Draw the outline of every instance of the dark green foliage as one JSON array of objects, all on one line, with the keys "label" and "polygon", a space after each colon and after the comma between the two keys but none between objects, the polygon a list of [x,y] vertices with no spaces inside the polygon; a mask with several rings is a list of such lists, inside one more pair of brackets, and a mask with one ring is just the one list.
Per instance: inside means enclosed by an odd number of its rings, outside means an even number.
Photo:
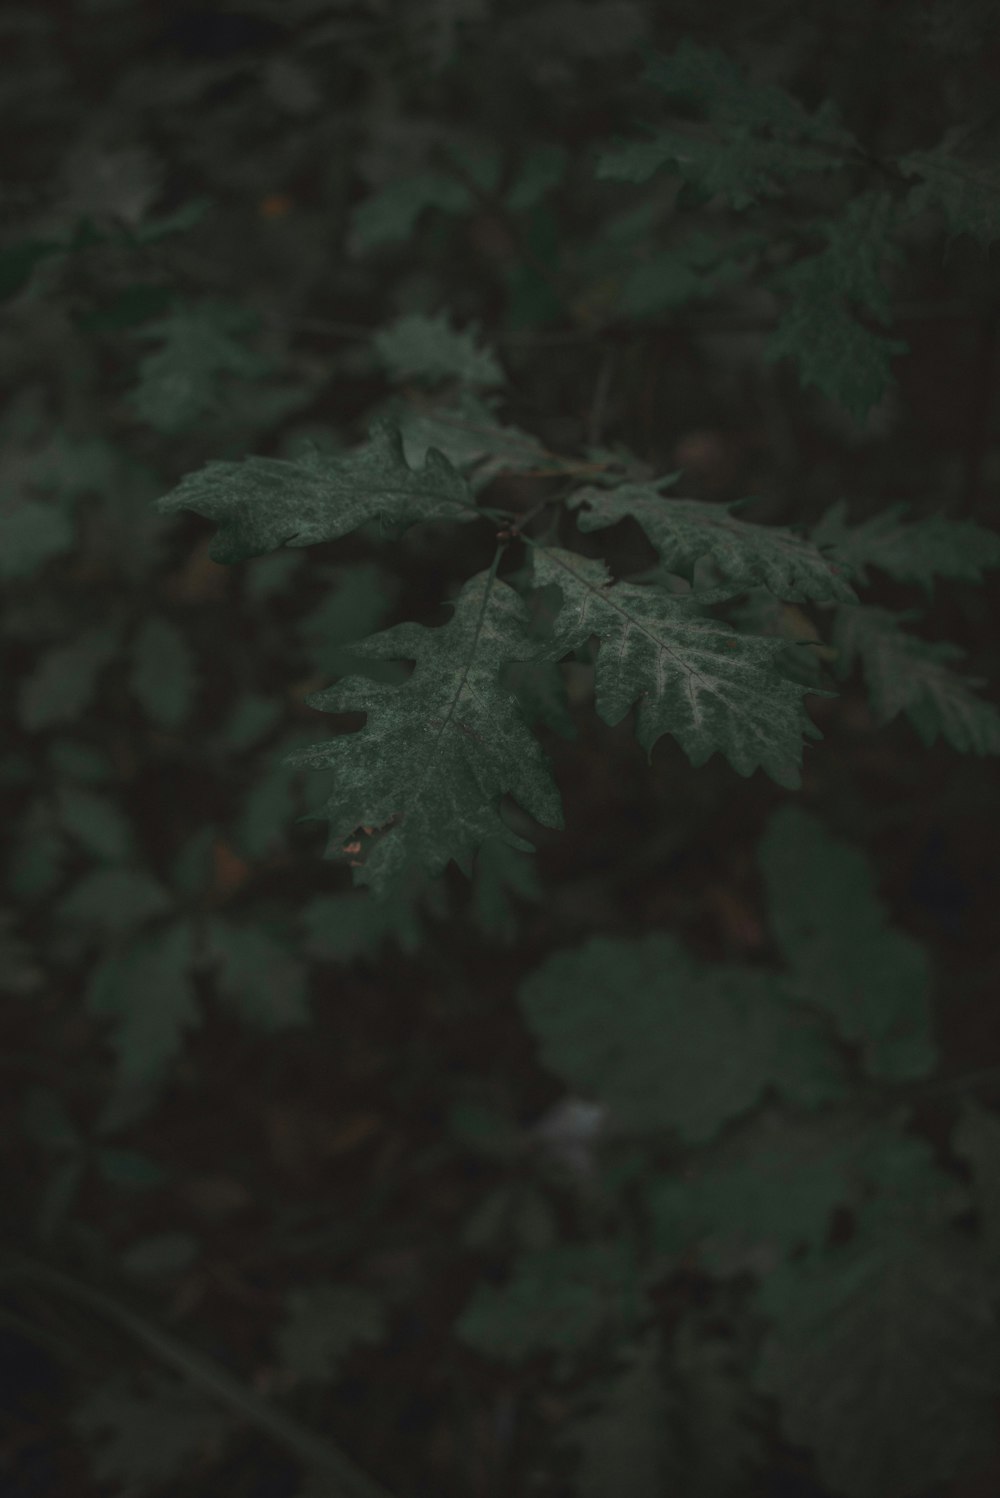
[{"label": "dark green foliage", "polygon": [[[403,8],[306,0],[189,10],[176,21],[128,0],[73,0],[56,17],[16,7],[3,21],[10,164],[0,188],[0,584],[6,699],[0,938],[8,1221],[0,1241],[1,1320],[66,1372],[3,1433],[3,1487],[36,1491],[35,1448],[56,1451],[52,1489],[92,1497],[469,1498],[755,1498],[804,1473],[830,1498],[940,1498],[960,1482],[996,1487],[1000,1212],[995,1023],[978,1011],[995,986],[996,630],[998,456],[992,428],[1000,216],[994,20],[988,5],[708,8],[678,0],[423,0]],[[952,831],[963,855],[949,925],[929,848]]]}]

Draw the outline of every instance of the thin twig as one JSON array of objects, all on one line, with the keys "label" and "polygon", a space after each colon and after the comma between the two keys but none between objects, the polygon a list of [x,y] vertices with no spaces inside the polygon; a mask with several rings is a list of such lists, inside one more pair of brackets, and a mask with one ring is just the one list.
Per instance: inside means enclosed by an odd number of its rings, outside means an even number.
[{"label": "thin twig", "polygon": [[333,1445],[272,1406],[200,1352],[195,1351],[107,1295],[84,1284],[70,1276],[6,1248],[0,1255],[0,1273],[53,1289],[117,1325],[157,1359],[210,1397],[227,1406],[234,1415],[259,1427],[297,1455],[304,1465],[330,1475],[339,1484],[331,1498],[391,1498],[391,1494]]}]

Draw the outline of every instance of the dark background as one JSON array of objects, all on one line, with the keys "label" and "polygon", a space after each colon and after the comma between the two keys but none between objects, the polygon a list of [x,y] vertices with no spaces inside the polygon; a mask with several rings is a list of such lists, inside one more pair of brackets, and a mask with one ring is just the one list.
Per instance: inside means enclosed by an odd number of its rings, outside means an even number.
[{"label": "dark background", "polygon": [[[765,962],[774,954],[754,851],[769,815],[788,795],[759,773],[744,781],[718,757],[696,771],[668,738],[647,765],[629,719],[609,729],[586,700],[572,705],[575,742],[541,729],[564,799],[566,831],[536,829],[538,894],[482,922],[468,881],[452,866],[412,951],[357,928],[309,947],[298,920],[311,899],[349,891],[349,872],[322,860],[323,829],[294,819],[322,798],[304,775],[274,776],[281,753],[328,731],[302,697],[331,678],[330,660],[300,632],[343,570],[374,559],[391,582],[384,610],[357,633],[409,618],[440,624],[447,592],[488,562],[493,540],[462,532],[380,548],[362,536],[295,554],[290,571],[218,566],[206,556],[211,527],[194,515],[163,522],[151,502],[208,459],[288,453],[303,435],[354,444],[391,391],[365,336],[404,310],[448,310],[479,321],[509,372],[505,416],[566,454],[593,440],[622,443],[658,473],[679,468],[691,498],[755,498],[744,519],[809,525],[840,495],[863,517],[894,503],[998,528],[996,256],[931,224],[913,235],[899,282],[897,388],[867,423],[853,423],[782,365],[765,366],[753,309],[706,305],[581,336],[580,308],[604,294],[583,252],[643,189],[593,181],[592,154],[650,114],[636,49],[693,39],[741,58],[815,108],[828,97],[875,157],[930,147],[959,123],[983,154],[995,149],[1000,33],[995,5],[783,5],[631,4],[295,5],[208,9],[93,2],[6,7],[0,22],[6,155],[0,182],[5,493],[53,494],[73,519],[73,544],[31,575],[6,579],[0,635],[5,679],[2,1087],[7,1235],[18,1249],[100,1287],[336,1442],[397,1495],[571,1494],[571,1466],[552,1452],[567,1406],[542,1359],[513,1371],[492,1366],[456,1340],[453,1325],[477,1279],[505,1272],[506,1254],[463,1249],[460,1231],[497,1182],[537,1166],[493,1161],[456,1143],[448,1113],[459,1096],[487,1097],[526,1131],[565,1091],[541,1066],[512,998],[518,980],[550,951],[592,934],[670,929],[704,957]],[[923,745],[904,718],[876,730],[857,676],[836,700],[808,699],[825,738],[807,749],[802,802],[872,859],[890,919],[931,953],[942,1078],[1000,1065],[997,822],[1000,794],[995,762]],[[91,786],[131,827],[134,865],[165,881],[186,848],[193,863],[185,908],[266,930],[310,993],[309,1026],[260,1034],[218,1003],[208,974],[197,979],[199,1016],[155,1087],[121,1092],[107,1022],[94,1013],[93,976],[108,951],[66,923],[61,904],[92,867],[114,862],[114,835],[102,821],[81,839],[59,821],[67,742],[95,755]],[[86,1389],[121,1373],[148,1381],[157,1364],[121,1327],[42,1283],[11,1281],[3,1294],[0,1491],[24,1498],[108,1493],[70,1416]],[[454,132],[479,132],[515,164],[536,139],[565,145],[571,170],[541,208],[511,219],[486,202],[463,216],[428,210],[406,241],[357,254],[349,235],[355,206]],[[270,361],[268,410],[239,372],[223,376],[208,409],[164,432],[134,404],[143,328],[183,296],[239,303],[257,319],[250,343]],[[147,611],[167,617],[187,640],[199,676],[190,711],[175,731],[151,723],[114,652],[89,698],[75,708],[72,659],[47,717],[23,707],[44,658],[117,617],[136,625]],[[394,1300],[388,1339],[353,1352],[334,1386],[288,1393],[272,1343],[287,1291],[331,1268]],[[295,1457],[247,1422],[217,1455],[211,1447],[161,1491],[271,1498],[302,1492]],[[960,668],[996,700],[1000,598],[994,573],[986,586],[937,585],[920,629],[968,652]],[[808,1460],[769,1434],[772,1469],[753,1493],[821,1495]],[[115,231],[205,198],[210,210],[189,230],[125,248]],[[918,1104],[918,1125],[943,1149],[954,1112],[947,1092]],[[489,500],[519,509],[545,492],[534,479],[499,478]],[[163,1267],[143,1278],[123,1268],[138,1245],[167,1240]],[[618,571],[649,563],[637,531],[612,538]],[[877,574],[865,602],[912,607],[914,593]],[[696,1275],[672,1281],[666,1319],[707,1292]],[[1000,1465],[947,1488],[948,1498],[995,1492]],[[566,1235],[582,1231],[571,1194],[551,1188]],[[247,699],[264,702],[256,733],[233,726]],[[112,1104],[124,1121],[109,1143],[99,1133]],[[55,432],[71,445],[38,462]]]}]

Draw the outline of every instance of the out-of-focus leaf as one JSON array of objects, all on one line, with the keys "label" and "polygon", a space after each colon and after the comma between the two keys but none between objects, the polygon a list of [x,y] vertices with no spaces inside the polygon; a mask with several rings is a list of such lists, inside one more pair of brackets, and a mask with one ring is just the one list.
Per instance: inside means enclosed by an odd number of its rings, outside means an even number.
[{"label": "out-of-focus leaf", "polygon": [[105,796],[63,782],[57,789],[57,801],[61,823],[66,830],[98,857],[109,861],[122,862],[130,857],[134,849],[134,838],[132,826],[117,803]]},{"label": "out-of-focus leaf", "polygon": [[86,630],[70,644],[51,647],[43,656],[35,671],[23,685],[18,700],[19,719],[26,731],[33,732],[59,724],[75,722],[91,703],[99,676],[115,655],[120,645],[120,629],[111,624]]},{"label": "out-of-focus leaf", "polygon": [[790,990],[811,1006],[818,1006],[831,1015],[844,1039],[863,1046],[864,1064],[872,1075],[900,1081],[925,1076],[938,1060],[931,1032],[930,975],[926,952],[911,938],[890,926],[875,886],[872,870],[861,851],[830,835],[819,821],[798,806],[787,804],[773,814],[758,851],[768,893],[768,917],[793,976]]},{"label": "out-of-focus leaf", "polygon": [[135,938],[129,949],[106,956],[93,973],[85,997],[90,1013],[113,1021],[111,1040],[118,1057],[121,1085],[126,1086],[143,1082],[157,1086],[180,1048],[184,1031],[201,1023],[191,973],[194,952],[191,927],[185,922],[177,922],[154,934]]},{"label": "out-of-focus leaf", "polygon": [[220,377],[228,374],[255,380],[269,373],[272,361],[240,341],[256,321],[241,308],[211,299],[190,306],[178,303],[162,318],[137,329],[135,336],[157,339],[162,347],[140,361],[138,383],[130,398],[139,417],[160,432],[169,435],[189,427],[201,417],[217,412],[221,395]]},{"label": "out-of-focus leaf", "polygon": [[670,936],[654,933],[632,940],[595,937],[580,947],[555,952],[521,982],[518,997],[529,1026],[541,1046],[541,1060],[585,1098],[608,1104],[613,1122],[630,1133],[672,1129],[693,1144],[713,1138],[727,1121],[753,1108],[769,1085],[810,1108],[844,1095],[841,1065],[821,1025],[800,1022],[794,1005],[783,997],[779,976],[757,970],[697,962]]},{"label": "out-of-focus leaf", "polygon": [[231,1420],[199,1392],[159,1377],[140,1394],[125,1377],[116,1377],[88,1393],[73,1412],[72,1425],[92,1445],[94,1472],[100,1482],[117,1484],[119,1491],[131,1495],[150,1492],[170,1481],[189,1482],[198,1469],[218,1459],[234,1427]]},{"label": "out-of-focus leaf", "polygon": [[321,1382],[336,1380],[345,1357],[359,1344],[379,1342],[386,1332],[386,1317],[382,1303],[369,1292],[356,1285],[318,1282],[289,1292],[286,1303],[286,1318],[276,1337],[281,1364],[304,1381]]},{"label": "out-of-focus leaf", "polygon": [[131,663],[130,688],[149,717],[163,729],[177,729],[190,712],[197,681],[197,675],[193,655],[182,633],[167,619],[160,615],[150,615],[143,620],[131,643]]},{"label": "out-of-focus leaf", "polygon": [[445,380],[455,380],[468,387],[486,387],[504,384],[505,375],[491,349],[477,346],[478,328],[474,325],[461,331],[452,328],[447,313],[435,317],[413,314],[405,315],[374,335],[374,347],[396,381],[415,376],[432,384]]},{"label": "out-of-focus leaf", "polygon": [[59,919],[105,937],[121,936],[170,909],[172,903],[168,892],[156,878],[144,870],[136,868],[112,867],[87,873],[58,905]]},{"label": "out-of-focus leaf", "polygon": [[221,962],[216,978],[220,993],[247,1023],[268,1032],[308,1022],[309,1017],[307,975],[304,967],[279,941],[262,929],[214,919],[208,928],[211,954]]},{"label": "out-of-focus leaf", "polygon": [[74,543],[74,527],[70,518],[51,504],[29,501],[12,504],[3,500],[0,504],[0,579],[11,580],[26,577],[38,571],[52,558],[66,553]]}]

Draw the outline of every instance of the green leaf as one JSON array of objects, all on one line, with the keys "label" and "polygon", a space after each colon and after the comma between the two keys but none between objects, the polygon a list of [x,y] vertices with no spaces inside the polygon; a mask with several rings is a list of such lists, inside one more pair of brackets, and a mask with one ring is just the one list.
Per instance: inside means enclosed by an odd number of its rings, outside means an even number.
[{"label": "green leaf", "polygon": [[0,503],[0,578],[6,581],[30,576],[41,569],[52,558],[66,553],[73,545],[75,534],[72,519],[52,504],[28,500],[17,501]]},{"label": "green leaf", "polygon": [[254,859],[263,858],[287,843],[289,827],[297,805],[295,772],[285,767],[269,767],[247,795],[234,829],[237,850],[248,858]]},{"label": "green leaf", "polygon": [[294,584],[305,560],[303,556],[285,551],[255,558],[245,575],[244,592],[246,598],[256,603],[287,593]]},{"label": "green leaf", "polygon": [[81,926],[103,937],[120,937],[169,910],[173,904],[169,893],[159,881],[143,869],[114,867],[94,871],[84,876],[58,905],[59,921]]},{"label": "green leaf", "polygon": [[91,784],[106,784],[114,775],[113,765],[104,751],[79,740],[68,738],[59,738],[51,740],[47,747],[47,758],[50,770],[59,779],[75,780]]},{"label": "green leaf", "polygon": [[398,429],[390,422],[380,419],[373,424],[367,446],[341,459],[314,452],[295,460],[252,457],[238,463],[212,461],[196,473],[187,475],[176,489],[156,502],[161,514],[190,509],[217,523],[220,528],[208,554],[219,563],[234,563],[287,545],[300,547],[338,539],[375,520],[387,534],[400,535],[416,523],[434,520],[465,521],[481,518],[466,483],[443,455],[431,448],[421,470],[413,471],[406,462]]},{"label": "green leaf", "polygon": [[584,533],[606,529],[630,515],[641,525],[665,568],[692,581],[696,562],[707,556],[717,571],[720,582],[741,590],[763,585],[780,598],[795,601],[856,601],[856,595],[844,578],[834,571],[813,542],[795,535],[788,528],[753,524],[731,516],[733,505],[673,498],[661,494],[656,483],[648,485],[627,483],[613,489],[586,486],[576,491],[567,502],[570,509],[580,511],[577,522]]},{"label": "green leaf", "polygon": [[823,738],[801,701],[807,693],[834,695],[784,678],[775,663],[789,646],[781,639],[735,634],[731,627],[703,615],[704,604],[732,595],[732,587],[704,593],[670,594],[658,587],[609,582],[606,565],[565,550],[534,548],[532,552],[536,587],[557,586],[564,597],[552,644],[539,645],[539,655],[553,660],[582,645],[596,632],[601,640],[596,667],[596,707],[603,721],[614,727],[637,703],[636,738],[650,757],[657,740],[667,733],[675,737],[696,768],[720,750],[739,774],[747,776],[760,766],[778,783],[793,789],[800,784],[803,738]]},{"label": "green leaf", "polygon": [[819,547],[832,547],[855,572],[861,586],[868,586],[867,567],[875,567],[898,581],[921,583],[930,594],[935,575],[980,584],[984,569],[1000,566],[1000,535],[973,522],[932,515],[909,521],[902,519],[911,507],[902,501],[874,515],[851,524],[846,520],[846,502],[842,499],[833,505],[810,531],[811,540]]},{"label": "green leaf", "polygon": [[128,950],[105,957],[91,977],[86,996],[88,1009],[92,1014],[113,1019],[112,1042],[119,1060],[119,1080],[122,1086],[158,1084],[180,1049],[184,1030],[201,1023],[190,971],[194,957],[191,927],[185,922],[179,922],[136,941]]},{"label": "green leaf", "polygon": [[123,1375],[98,1385],[77,1404],[71,1417],[73,1426],[93,1447],[94,1475],[100,1483],[115,1483],[119,1490],[130,1495],[151,1492],[167,1482],[196,1480],[198,1470],[218,1458],[234,1427],[231,1419],[206,1402],[201,1393],[158,1376],[146,1385],[146,1392],[140,1394]]},{"label": "green leaf", "polygon": [[251,692],[244,692],[237,700],[225,725],[215,739],[226,751],[240,753],[258,743],[281,723],[285,714],[285,705],[280,699]]},{"label": "green leaf", "polygon": [[5,246],[0,252],[0,300],[6,301],[24,288],[30,280],[36,264],[51,255],[65,253],[70,246],[60,241],[31,239]]},{"label": "green leaf", "polygon": [[671,937],[656,932],[634,941],[596,936],[579,948],[555,952],[522,982],[517,998],[539,1046],[542,1061],[575,1091],[609,1105],[614,1123],[629,1132],[676,1130],[683,1139],[698,1143],[713,1138],[728,1120],[751,1109],[769,1084],[809,1108],[842,1096],[841,1066],[819,1023],[798,1013],[784,997],[779,977],[755,969],[699,964]]},{"label": "green leaf", "polygon": [[902,250],[892,237],[900,221],[897,200],[886,190],[870,190],[852,198],[837,217],[818,219],[812,227],[827,241],[822,251],[797,261],[772,279],[772,284],[794,290],[801,284],[810,290],[821,288],[831,302],[857,304],[883,322],[888,322],[891,312],[891,296],[884,279],[886,270],[896,267],[902,259]]},{"label": "green leaf", "polygon": [[414,314],[404,315],[375,335],[372,344],[394,380],[400,381],[415,376],[431,384],[452,379],[468,387],[502,385],[506,378],[492,349],[477,347],[478,325],[473,324],[463,331],[452,329],[448,313],[442,313],[436,317]]},{"label": "green leaf", "polygon": [[811,1006],[817,1006],[833,1017],[843,1038],[862,1047],[865,1067],[871,1075],[899,1082],[920,1077],[933,1070],[937,1059],[931,1028],[929,963],[923,947],[888,925],[869,862],[860,851],[831,836],[817,819],[790,803],[774,814],[761,841],[758,854],[768,894],[769,921],[793,976],[791,991]]},{"label": "green leaf", "polygon": [[277,1347],[282,1366],[307,1382],[328,1382],[338,1379],[344,1359],[359,1344],[380,1342],[387,1330],[385,1310],[380,1300],[357,1285],[318,1282],[287,1293],[285,1320],[277,1335]]},{"label": "green leaf", "polygon": [[130,678],[131,691],[152,721],[166,730],[177,729],[190,712],[197,681],[197,675],[191,651],[182,633],[162,615],[152,615],[144,618],[131,643],[132,668]]},{"label": "green leaf", "polygon": [[761,85],[745,79],[738,64],[720,52],[685,39],[669,57],[650,53],[645,78],[669,97],[699,106],[710,127],[657,128],[647,140],[623,144],[599,157],[596,176],[642,183],[663,165],[672,164],[703,199],[720,194],[739,212],[763,196],[785,192],[789,179],[800,173],[838,169],[856,142],[837,122],[835,107],[829,101],[813,116],[794,98],[775,85]]},{"label": "green leaf", "polygon": [[468,478],[470,490],[476,495],[499,474],[533,472],[557,475],[565,470],[564,461],[550,453],[536,436],[500,421],[489,404],[466,387],[446,403],[435,403],[417,408],[407,407],[396,411],[407,460],[412,466],[424,462],[429,449],[436,448]]},{"label": "green leaf", "polygon": [[6,888],[20,900],[30,901],[51,893],[61,880],[69,850],[58,826],[54,809],[49,803],[37,800],[30,805],[18,824],[18,834],[6,881]]},{"label": "green leaf", "polygon": [[869,1189],[859,1212],[858,1230],[876,1235],[908,1230],[918,1237],[967,1214],[972,1206],[972,1197],[966,1186],[937,1164],[935,1144],[909,1130],[912,1110],[905,1107],[899,1110],[899,1127],[883,1127],[873,1132],[870,1151],[858,1167]]},{"label": "green leaf", "polygon": [[654,317],[665,311],[673,311],[717,295],[732,285],[745,282],[749,270],[765,246],[762,235],[747,233],[728,237],[724,234],[700,231],[688,234],[668,248],[662,248],[656,239],[640,248],[615,249],[616,269],[626,257],[637,261],[623,279],[617,299],[618,310],[631,317]]},{"label": "green leaf", "polygon": [[204,417],[221,410],[221,376],[228,374],[248,379],[260,378],[270,372],[271,360],[247,348],[239,339],[254,326],[256,319],[242,308],[208,298],[194,305],[176,304],[165,317],[136,329],[136,336],[160,340],[162,347],[140,361],[138,383],[130,398],[139,417],[161,433],[169,435],[185,430]]},{"label": "green leaf", "polygon": [[292,956],[288,949],[262,929],[213,919],[209,925],[208,936],[211,955],[221,963],[216,981],[222,995],[247,1023],[269,1032],[308,1022],[309,1016],[307,975],[304,966]]},{"label": "green leaf", "polygon": [[[106,438],[99,436],[80,437],[71,435],[60,425],[42,432],[24,434],[19,432],[15,421],[10,416],[5,424],[9,451],[5,463],[5,480],[16,495],[27,498],[36,490],[71,504],[83,494],[102,494],[120,480],[124,466],[121,452]],[[19,438],[25,434],[34,438],[21,448]]]},{"label": "green leaf", "polygon": [[53,647],[44,654],[34,673],[24,685],[19,696],[18,713],[21,726],[30,733],[59,724],[77,721],[91,704],[99,676],[120,648],[120,629],[115,625],[105,625],[86,630],[71,644]]},{"label": "green leaf", "polygon": [[355,880],[381,894],[405,867],[417,865],[433,878],[454,859],[467,874],[471,858],[488,837],[497,836],[514,848],[531,851],[531,845],[509,830],[499,814],[500,797],[509,791],[535,819],[553,828],[562,826],[561,802],[547,759],[521,716],[516,700],[499,682],[503,662],[533,654],[526,607],[514,590],[486,571],[467,580],[454,603],[453,619],[437,629],[406,622],[351,646],[360,659],[415,659],[413,676],[397,687],[354,676],[306,700],[325,712],[365,712],[369,717],[364,729],[289,754],[284,763],[336,772],[336,785],[320,811],[305,819],[326,818],[331,824],[326,857],[345,850],[361,826],[376,831],[377,837]]},{"label": "green leaf", "polygon": [[925,746],[930,746],[941,736],[959,752],[983,755],[1000,754],[1000,713],[995,705],[976,696],[972,689],[985,685],[985,678],[962,678],[951,671],[947,663],[962,659],[967,653],[952,643],[926,641],[903,631],[900,625],[920,618],[920,611],[891,612],[885,609],[866,606],[836,611],[832,642],[838,654],[834,669],[841,680],[848,678],[856,658],[860,659],[876,725],[883,726],[905,711]]},{"label": "green leaf", "polygon": [[883,323],[890,322],[891,298],[883,279],[883,266],[897,264],[902,253],[891,237],[898,221],[898,206],[886,191],[869,191],[853,199],[838,218],[818,221],[815,227],[827,240],[824,250],[797,261],[770,278],[770,286],[791,298],[764,350],[768,362],[789,355],[797,364],[803,385],[815,384],[860,422],[891,386],[889,358],[907,351],[908,345],[867,328],[855,315],[851,304],[856,304]]},{"label": "green leaf", "polygon": [[[739,601],[727,606],[725,617],[740,631],[782,639],[794,646],[782,659],[782,668],[790,678],[810,687],[821,687],[825,679],[821,663],[834,659],[836,653],[824,643],[817,625],[796,605],[781,601],[765,588],[754,588]],[[798,647],[807,642],[813,648],[807,651]]]},{"label": "green leaf", "polygon": [[955,1478],[966,1468],[988,1463],[995,1450],[995,1402],[1000,1370],[994,1301],[996,1285],[965,1238],[944,1228],[916,1231],[911,1224],[892,1228],[866,1222],[863,1212],[852,1242],[784,1268],[766,1280],[757,1298],[762,1312],[773,1316],[775,1327],[763,1344],[754,1377],[754,1387],[778,1400],[784,1439],[814,1451],[821,1481],[831,1489],[854,1498],[904,1498]]},{"label": "green leaf", "polygon": [[361,958],[374,960],[387,942],[393,942],[408,954],[417,951],[427,938],[415,895],[426,888],[424,880],[415,880],[416,889],[410,897],[405,889],[385,898],[377,899],[368,891],[351,891],[344,895],[317,897],[302,910],[301,918],[310,954],[324,961],[347,965]]},{"label": "green leaf", "polygon": [[153,243],[164,237],[174,233],[184,232],[200,223],[213,206],[213,200],[205,195],[187,201],[168,214],[146,219],[141,223],[130,228],[130,233],[139,244]]},{"label": "green leaf", "polygon": [[644,79],[668,97],[696,104],[714,122],[767,130],[781,138],[797,138],[837,144],[847,149],[854,144],[854,137],[837,122],[835,105],[827,100],[815,114],[809,114],[802,104],[778,85],[757,83],[746,77],[740,65],[725,53],[684,38],[670,56],[643,49],[648,60]]},{"label": "green leaf", "polygon": [[318,375],[312,370],[306,379],[293,382],[259,379],[245,379],[238,384],[223,382],[220,391],[226,398],[217,402],[211,413],[219,445],[227,450],[244,449],[249,442],[256,441],[276,427],[282,426],[290,416],[303,411],[315,400],[320,387]]},{"label": "green leaf", "polygon": [[460,1340],[484,1356],[500,1362],[515,1363],[538,1354],[550,1352],[558,1355],[557,1367],[564,1371],[572,1365],[573,1355],[583,1353],[609,1325],[618,1330],[627,1322],[628,1267],[622,1245],[593,1242],[561,1245],[520,1254],[509,1282],[501,1286],[479,1282],[454,1328]]},{"label": "green leaf", "polygon": [[360,562],[350,567],[334,569],[330,579],[333,585],[320,604],[299,621],[298,632],[311,662],[330,675],[347,674],[355,666],[344,646],[373,632],[385,623],[398,591],[399,584],[379,564]]},{"label": "green leaf", "polygon": [[538,905],[544,897],[534,861],[498,839],[492,838],[484,842],[477,855],[472,894],[472,909],[477,926],[489,937],[507,943],[514,941],[519,929],[518,916],[510,897],[511,893]]},{"label": "green leaf", "polygon": [[578,1498],[604,1498],[618,1490],[626,1473],[630,1498],[662,1498],[668,1490],[666,1482],[668,1436],[664,1429],[671,1402],[661,1372],[658,1339],[648,1335],[642,1342],[626,1346],[617,1353],[623,1365],[610,1380],[604,1379],[598,1391],[586,1386],[583,1397],[597,1405],[586,1414],[575,1415],[559,1428],[558,1444],[575,1448],[580,1456],[573,1489]]},{"label": "green leaf", "polygon": [[192,900],[205,894],[213,882],[213,849],[219,838],[219,830],[213,823],[201,827],[176,849],[171,860],[170,871],[170,881],[173,888],[185,899]]},{"label": "green leaf", "polygon": [[727,1132],[685,1164],[681,1177],[675,1172],[654,1177],[642,1189],[652,1219],[655,1250],[678,1263],[695,1251],[700,1266],[719,1279],[748,1273],[762,1278],[802,1248],[819,1249],[825,1244],[835,1209],[860,1203],[865,1186],[859,1170],[873,1152],[873,1135],[884,1126],[847,1109],[804,1116],[770,1102],[735,1132]]},{"label": "green leaf", "polygon": [[134,851],[134,838],[131,824],[117,804],[106,797],[84,789],[63,783],[57,789],[57,802],[62,826],[98,857],[112,861],[126,861]]},{"label": "green leaf", "polygon": [[528,150],[520,169],[507,192],[505,201],[508,208],[518,212],[533,208],[549,190],[563,181],[571,158],[565,147],[556,143],[543,143]]},{"label": "green leaf", "polygon": [[668,164],[707,199],[720,194],[735,211],[741,212],[763,197],[785,193],[789,180],[800,173],[830,171],[842,165],[842,158],[818,153],[808,146],[788,141],[755,138],[745,127],[736,125],[710,139],[679,129],[660,127],[646,140],[620,144],[598,157],[596,177],[641,184]]},{"label": "green leaf", "polygon": [[[516,1230],[516,1222],[524,1193],[523,1189],[510,1185],[502,1185],[486,1193],[464,1224],[461,1234],[461,1243],[472,1250],[493,1249],[499,1244],[505,1244]],[[547,1242],[525,1244],[519,1234],[517,1240],[520,1247],[548,1247],[559,1236],[554,1225]]]},{"label": "green leaf", "polygon": [[533,726],[540,722],[567,740],[572,741],[578,737],[578,731],[570,712],[565,672],[557,663],[550,661],[516,662],[505,667],[500,680],[513,691],[525,717]]},{"label": "green leaf", "polygon": [[753,1491],[752,1471],[766,1466],[766,1445],[760,1429],[759,1401],[746,1384],[745,1361],[730,1329],[721,1330],[707,1309],[686,1312],[671,1340],[672,1437],[665,1491],[683,1491],[687,1498],[717,1498],[721,1495]]},{"label": "green leaf", "polygon": [[907,198],[907,208],[914,216],[930,208],[941,212],[951,235],[970,234],[986,251],[1000,235],[1000,163],[994,160],[982,161],[958,155],[953,148],[964,132],[962,127],[951,127],[937,146],[928,151],[913,151],[899,158],[896,164],[905,177],[922,177],[922,182],[911,188]]},{"label": "green leaf", "polygon": [[894,383],[890,368],[891,358],[908,351],[908,343],[869,330],[847,309],[831,300],[821,270],[807,265],[794,285],[795,298],[770,336],[763,352],[768,363],[789,356],[797,365],[802,386],[816,385],[825,396],[838,403],[855,421],[864,421]]},{"label": "green leaf", "polygon": [[412,239],[417,221],[427,208],[435,207],[452,214],[467,213],[474,205],[472,194],[462,182],[442,172],[422,171],[390,181],[364,199],[352,212],[348,243],[352,254],[361,255],[374,248]]}]

